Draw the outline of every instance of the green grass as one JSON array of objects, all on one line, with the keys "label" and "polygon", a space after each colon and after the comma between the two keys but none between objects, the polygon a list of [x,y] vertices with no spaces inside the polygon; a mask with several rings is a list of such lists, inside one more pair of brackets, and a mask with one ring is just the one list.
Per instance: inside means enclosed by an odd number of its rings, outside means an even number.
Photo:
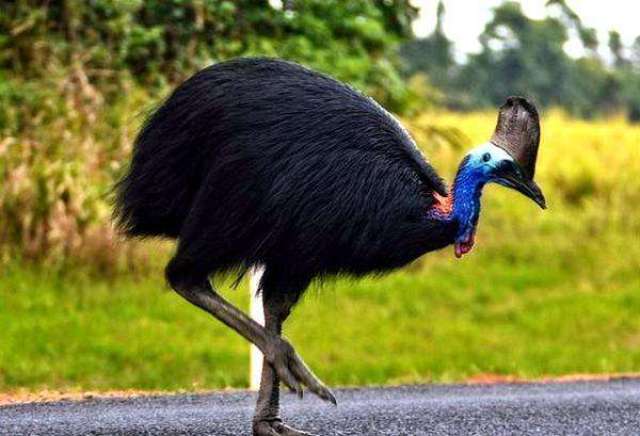
[{"label": "green grass", "polygon": [[[385,277],[335,281],[310,289],[286,326],[286,333],[311,367],[330,385],[392,384],[434,381],[458,381],[480,373],[508,374],[531,378],[569,373],[599,373],[640,371],[640,249],[637,236],[630,237],[625,228],[609,220],[598,225],[587,219],[589,210],[565,210],[542,214],[510,194],[494,192],[481,225],[477,250],[461,261],[456,261],[449,250],[429,255],[410,267]],[[79,273],[58,274],[13,263],[0,276],[0,390],[53,388],[58,389],[159,389],[166,390],[247,386],[248,345],[206,314],[194,308],[166,288],[160,272],[142,280],[124,276],[107,281]],[[247,288],[231,291],[225,285],[224,294],[245,309],[247,305]],[[501,209],[507,205],[522,213],[524,217],[501,218]]]}]

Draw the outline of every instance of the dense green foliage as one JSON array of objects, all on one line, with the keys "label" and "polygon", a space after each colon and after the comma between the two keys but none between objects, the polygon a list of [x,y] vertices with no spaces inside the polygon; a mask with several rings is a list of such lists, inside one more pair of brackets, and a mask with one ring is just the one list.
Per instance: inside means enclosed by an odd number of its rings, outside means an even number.
[{"label": "dense green foliage", "polygon": [[[550,0],[546,3],[551,15],[541,20],[529,19],[523,12],[519,3],[511,1],[503,3],[494,9],[493,16],[480,36],[481,52],[470,55],[463,64],[456,63],[453,54],[454,45],[441,30],[445,7],[440,3],[437,28],[431,36],[406,43],[401,50],[407,65],[405,69],[407,76],[423,72],[446,96],[445,102],[451,107],[467,109],[499,105],[507,95],[520,94],[531,96],[542,106],[561,106],[573,114],[590,117],[623,110],[632,120],[640,121],[640,35],[629,56],[617,32],[610,31],[608,46],[612,59],[610,66],[598,54],[599,43],[594,29],[587,27],[563,0]],[[586,54],[577,60],[571,57],[563,50],[571,33],[577,34]]]},{"label": "dense green foliage", "polygon": [[129,1],[95,0],[90,2],[27,0],[1,2],[0,12],[0,69],[6,77],[45,79],[55,69],[82,68],[89,82],[103,91],[119,92],[121,80],[131,78],[149,88],[165,82],[175,83],[210,63],[242,55],[278,56],[298,61],[336,76],[368,91],[393,108],[403,109],[407,99],[407,90],[396,71],[396,66],[389,56],[389,48],[411,35],[411,23],[417,11],[405,0],[383,0],[369,1],[305,0],[287,1],[275,8],[267,0],[219,1],[215,0]]},{"label": "dense green foliage", "polygon": [[417,101],[397,72],[397,60],[390,51],[411,34],[411,22],[417,11],[405,0],[382,0],[370,1],[304,0],[273,2],[262,0],[221,1],[217,0],[127,1],[99,0],[86,1],[0,0],[0,185],[0,262],[16,256],[57,264],[70,257],[93,260],[99,268],[116,265],[124,244],[113,244],[116,236],[110,226],[110,188],[129,158],[133,138],[145,112],[154,107],[175,84],[206,65],[240,55],[279,56],[301,62],[334,75],[367,91],[393,110],[406,111]]}]

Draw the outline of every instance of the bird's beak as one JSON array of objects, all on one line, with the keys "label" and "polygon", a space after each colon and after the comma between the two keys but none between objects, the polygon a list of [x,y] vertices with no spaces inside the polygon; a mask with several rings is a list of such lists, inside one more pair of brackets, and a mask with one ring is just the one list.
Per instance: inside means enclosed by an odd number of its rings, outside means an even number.
[{"label": "bird's beak", "polygon": [[543,209],[546,209],[546,200],[539,186],[532,180],[524,176],[522,169],[518,165],[518,164],[512,161],[504,160],[506,161],[501,162],[496,170],[496,182],[502,185],[516,190],[531,199]]}]

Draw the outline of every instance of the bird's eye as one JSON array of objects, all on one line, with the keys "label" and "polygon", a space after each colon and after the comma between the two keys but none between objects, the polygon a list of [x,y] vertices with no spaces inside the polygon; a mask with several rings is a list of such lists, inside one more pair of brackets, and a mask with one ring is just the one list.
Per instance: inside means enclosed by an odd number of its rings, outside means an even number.
[{"label": "bird's eye", "polygon": [[482,159],[483,162],[489,162],[487,161],[491,160],[491,154],[487,152],[483,154]]}]

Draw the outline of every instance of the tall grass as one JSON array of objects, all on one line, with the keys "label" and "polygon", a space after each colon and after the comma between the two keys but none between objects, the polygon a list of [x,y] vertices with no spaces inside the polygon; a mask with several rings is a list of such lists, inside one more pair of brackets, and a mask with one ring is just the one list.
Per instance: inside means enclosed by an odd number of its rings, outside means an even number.
[{"label": "tall grass", "polygon": [[[551,111],[542,117],[542,136],[536,178],[546,194],[549,210],[541,213],[525,198],[508,190],[490,187],[483,204],[485,208],[480,229],[486,234],[500,239],[500,246],[509,240],[517,244],[517,235],[528,240],[525,245],[531,247],[531,238],[579,252],[578,248],[594,242],[606,250],[609,244],[600,238],[620,237],[620,243],[638,245],[640,234],[640,212],[636,206],[640,199],[640,125],[631,125],[621,117],[587,122],[570,118],[558,111]],[[424,124],[457,126],[466,138],[465,148],[486,141],[492,132],[495,121],[495,113],[456,114],[452,113],[433,113],[422,115],[408,122],[419,143],[423,144],[434,164],[450,176],[454,173],[463,152],[447,147],[428,148],[430,144],[420,141]],[[555,233],[555,228],[568,227],[572,232]],[[582,235],[579,240],[572,239],[577,231]]]},{"label": "tall grass", "polygon": [[12,79],[10,85],[21,90],[6,100],[7,104],[1,109],[0,165],[0,264],[16,258],[43,263],[51,267],[62,268],[78,260],[105,272],[114,271],[121,260],[133,249],[132,245],[117,242],[117,237],[110,223],[111,209],[111,188],[114,180],[126,165],[135,133],[149,104],[149,96],[141,89],[123,79],[120,98],[107,98],[89,83],[82,70],[78,68],[68,75],[68,70],[61,70],[60,76],[47,77],[45,85],[30,87],[29,83]]}]

